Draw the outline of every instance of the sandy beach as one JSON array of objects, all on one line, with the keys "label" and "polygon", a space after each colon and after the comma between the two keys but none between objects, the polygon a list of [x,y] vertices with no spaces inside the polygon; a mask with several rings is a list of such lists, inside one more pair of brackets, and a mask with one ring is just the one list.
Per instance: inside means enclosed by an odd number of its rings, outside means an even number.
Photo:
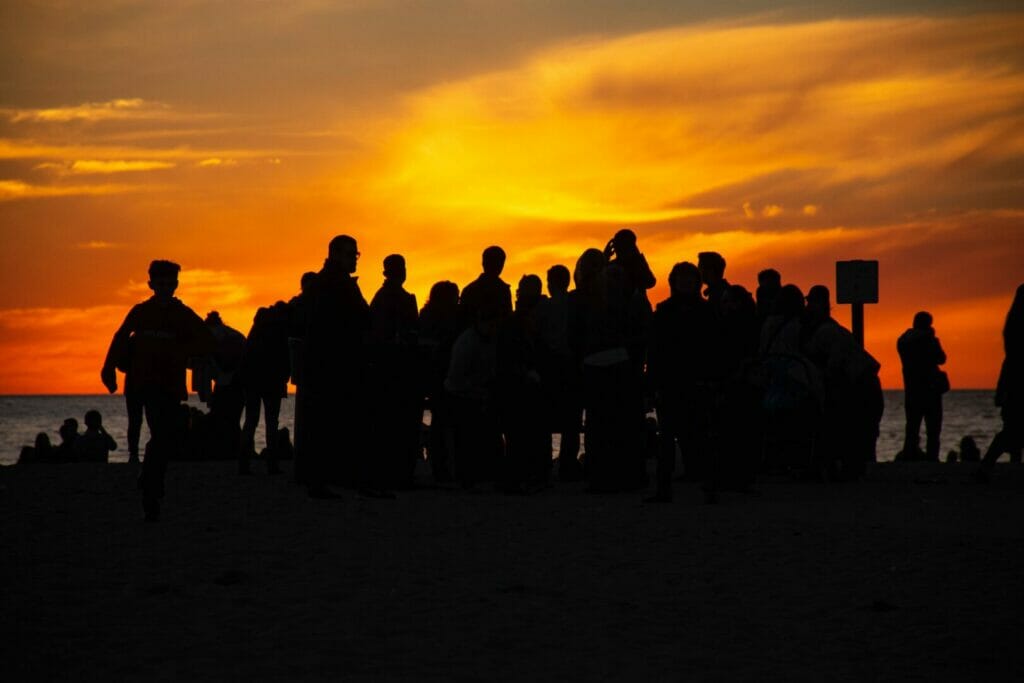
[{"label": "sandy beach", "polygon": [[1000,465],[990,487],[968,484],[968,466],[909,463],[875,465],[861,484],[804,484],[780,478],[763,481],[757,497],[725,495],[720,505],[705,506],[695,485],[678,483],[673,505],[642,505],[640,494],[590,495],[581,484],[557,484],[535,495],[518,497],[424,487],[389,501],[363,499],[348,491],[336,501],[310,500],[286,475],[238,477],[233,463],[172,463],[163,518],[158,524],[143,524],[131,465],[0,467],[0,521],[4,552],[0,581],[5,680],[973,680],[1014,680],[1024,671],[1020,642],[1024,601],[1024,468]]}]

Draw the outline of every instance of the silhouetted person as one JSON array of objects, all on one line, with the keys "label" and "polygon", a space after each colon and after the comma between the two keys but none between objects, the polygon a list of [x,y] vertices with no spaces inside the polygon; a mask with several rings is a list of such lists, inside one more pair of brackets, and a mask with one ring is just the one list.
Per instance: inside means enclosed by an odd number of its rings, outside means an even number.
[{"label": "silhouetted person", "polygon": [[77,457],[77,442],[80,435],[78,421],[74,418],[66,418],[57,432],[61,440],[53,451],[53,461],[65,463],[75,461]]},{"label": "silhouetted person", "polygon": [[392,254],[383,260],[384,283],[374,296],[370,304],[373,372],[373,399],[376,404],[374,414],[375,448],[378,454],[380,484],[395,488],[408,489],[412,487],[416,462],[421,458],[419,435],[423,412],[418,343],[418,308],[415,296],[404,289],[406,277],[406,264],[402,255]]},{"label": "silhouetted person", "polygon": [[461,333],[453,345],[448,373],[444,383],[451,405],[456,478],[462,487],[468,489],[481,482],[494,480],[502,453],[502,444],[495,397],[495,386],[497,375],[497,336],[500,323],[506,317],[503,304],[491,301],[478,310],[476,323]]},{"label": "silhouetted person", "polygon": [[112,394],[117,389],[115,360],[125,344],[132,340],[131,371],[137,381],[151,438],[147,446],[140,479],[144,510],[147,521],[155,521],[159,518],[160,502],[164,494],[164,476],[168,461],[180,445],[180,403],[188,397],[185,381],[186,366],[189,358],[205,356],[214,350],[214,341],[207,327],[195,312],[173,296],[178,284],[179,264],[158,259],[150,264],[148,285],[154,294],[151,298],[133,307],[113,337],[101,374],[102,382]]},{"label": "silhouetted person", "polygon": [[88,410],[84,418],[86,429],[76,442],[77,460],[88,462],[108,462],[109,452],[117,449],[117,445],[113,438],[107,433],[103,426],[101,414],[95,410]]},{"label": "silhouetted person", "polygon": [[505,251],[497,246],[490,246],[483,251],[482,258],[483,271],[477,279],[465,286],[460,296],[459,311],[460,330],[463,330],[475,323],[479,318],[480,312],[485,306],[499,313],[502,319],[512,314],[512,300],[510,286],[500,278],[506,259]]},{"label": "silhouetted person", "polygon": [[245,349],[239,372],[245,395],[245,418],[242,430],[242,445],[240,451],[240,470],[248,471],[248,461],[255,449],[255,434],[259,422],[261,405],[264,413],[266,456],[265,461],[269,474],[279,473],[277,449],[274,445],[277,437],[281,402],[287,395],[287,385],[290,374],[289,350],[288,345],[290,310],[285,302],[279,301],[272,306],[259,308],[254,317],[253,324],[246,339]]},{"label": "silhouetted person", "polygon": [[879,431],[879,424],[884,407],[878,375],[880,364],[857,343],[850,332],[831,317],[830,292],[824,285],[815,285],[808,292],[802,327],[805,354],[818,368],[824,381],[825,397],[823,419],[821,423],[821,453],[833,476],[843,479],[856,479],[863,475],[866,462],[875,460],[875,445]]},{"label": "silhouetted person", "polygon": [[204,321],[215,339],[215,349],[206,368],[213,385],[210,401],[210,440],[208,444],[212,457],[218,459],[227,457],[239,459],[239,473],[248,474],[248,459],[241,452],[241,433],[240,422],[245,405],[244,383],[239,373],[245,350],[245,335],[225,324],[217,311],[210,311]]},{"label": "silhouetted person", "polygon": [[648,371],[655,399],[659,430],[659,446],[656,475],[656,494],[650,501],[667,502],[672,499],[671,481],[674,470],[677,444],[682,455],[685,475],[691,479],[703,478],[707,470],[708,447],[715,375],[714,363],[708,362],[717,342],[714,316],[708,303],[701,297],[701,278],[696,266],[688,261],[675,264],[669,276],[670,297],[658,304],[654,312],[652,338],[648,361]]},{"label": "silhouetted person", "polygon": [[1018,458],[1021,450],[1024,446],[1024,284],[1017,288],[1013,302],[1007,316],[1003,332],[1005,356],[999,377],[995,397],[995,404],[1000,407],[1003,424],[1002,430],[996,434],[986,452],[976,476],[981,481],[988,481],[992,470],[1000,455],[1005,452]]},{"label": "silhouetted person", "polygon": [[636,234],[632,230],[624,229],[618,231],[605,247],[605,256],[609,263],[621,267],[625,274],[626,287],[630,290],[636,290],[643,294],[656,284],[656,279],[643,254],[639,251]]},{"label": "silhouetted person", "polygon": [[721,296],[718,323],[717,349],[708,356],[718,364],[718,397],[717,410],[713,411],[711,424],[714,446],[710,487],[712,493],[721,487],[746,492],[750,491],[759,468],[763,435],[760,407],[762,397],[757,358],[760,330],[755,301],[750,292],[740,285],[730,285]]},{"label": "silhouetted person", "polygon": [[293,421],[294,435],[294,453],[293,476],[296,483],[301,483],[306,479],[303,470],[305,460],[302,456],[306,440],[305,417],[305,406],[302,376],[304,366],[305,338],[309,325],[309,311],[310,293],[315,285],[318,273],[310,271],[303,274],[300,279],[300,293],[288,301],[289,315],[288,348],[291,371],[291,382],[296,386]]},{"label": "silhouetted person", "polygon": [[548,414],[546,396],[541,384],[539,338],[537,326],[537,308],[543,299],[541,279],[535,275],[525,275],[520,279],[516,292],[516,304],[514,314],[503,321],[499,329],[497,347],[498,403],[506,448],[502,484],[507,492],[521,492],[533,490],[548,480],[551,463],[551,432],[546,420]]},{"label": "silhouetted person", "polygon": [[774,311],[775,302],[782,287],[781,275],[777,270],[769,268],[759,272],[757,277],[758,283],[756,294],[757,317],[761,325]]},{"label": "silhouetted person", "polygon": [[53,459],[53,448],[49,437],[45,432],[41,432],[36,435],[33,446],[24,446],[19,454],[18,464],[33,464],[51,462]]},{"label": "silhouetted person", "polygon": [[592,491],[630,490],[646,486],[644,442],[646,435],[642,385],[643,357],[636,355],[638,349],[643,349],[649,316],[650,306],[644,294],[631,290],[622,267],[607,264],[603,251],[588,248],[577,261],[574,277],[577,289],[569,296],[569,342],[576,361],[581,368],[581,383],[584,402],[586,450],[585,469]]},{"label": "silhouetted person", "polygon": [[724,276],[726,265],[726,261],[719,253],[711,251],[699,252],[697,265],[702,281],[705,286],[703,294],[718,315],[719,303],[721,297],[730,283]]},{"label": "silhouetted person", "polygon": [[902,364],[905,394],[906,427],[902,458],[908,460],[918,459],[920,452],[919,431],[923,419],[927,432],[925,458],[930,461],[938,462],[942,421],[942,394],[949,389],[947,375],[938,367],[946,362],[946,355],[932,325],[933,319],[929,313],[923,311],[915,314],[912,327],[903,333],[898,340],[897,348]]},{"label": "silhouetted person", "polygon": [[373,456],[368,442],[369,428],[367,341],[370,329],[369,308],[354,277],[359,253],[355,238],[341,234],[330,241],[327,260],[309,290],[308,324],[304,343],[304,367],[302,372],[304,428],[309,434],[302,447],[302,480],[312,498],[335,497],[328,485],[336,484],[363,489],[368,493],[374,493],[370,460]]},{"label": "silhouetted person", "polygon": [[775,313],[768,317],[761,331],[759,354],[765,377],[765,386],[762,405],[765,428],[765,459],[769,470],[790,465],[805,474],[816,474],[814,439],[824,405],[824,389],[820,371],[803,353],[803,322],[805,301],[801,290],[792,283],[782,286],[776,302]]},{"label": "silhouetted person", "polygon": [[452,480],[453,439],[452,426],[452,407],[444,389],[444,385],[452,355],[452,348],[459,333],[458,322],[458,310],[459,288],[454,282],[441,281],[434,284],[419,316],[419,341],[425,357],[425,394],[429,404],[431,419],[427,449],[432,475],[436,482],[444,483]]},{"label": "silhouetted person", "polygon": [[582,478],[583,472],[579,457],[582,410],[579,389],[580,376],[569,343],[568,329],[569,315],[569,289],[571,274],[564,265],[555,265],[547,271],[547,284],[549,296],[538,304],[536,313],[542,383],[548,398],[547,407],[550,412],[549,424],[560,436],[558,455],[558,475],[561,481],[575,481]]}]

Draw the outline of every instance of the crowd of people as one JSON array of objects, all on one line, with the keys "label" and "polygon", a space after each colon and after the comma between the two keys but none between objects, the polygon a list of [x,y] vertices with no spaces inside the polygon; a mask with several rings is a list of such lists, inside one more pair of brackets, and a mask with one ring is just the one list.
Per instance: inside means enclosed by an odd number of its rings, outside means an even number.
[{"label": "crowd of people", "polygon": [[[556,476],[563,481],[586,480],[591,491],[639,490],[649,486],[647,459],[656,459],[652,502],[671,501],[674,478],[699,482],[709,503],[728,490],[749,491],[759,472],[786,472],[808,479],[857,480],[874,458],[883,406],[878,363],[831,314],[830,291],[819,284],[804,292],[771,268],[760,271],[755,293],[727,280],[725,257],[706,251],[670,269],[668,298],[653,307],[647,293],[657,282],[632,230],[620,230],[603,249],[585,249],[572,268],[554,264],[546,273],[547,296],[540,275],[523,275],[515,289],[501,279],[506,253],[496,245],[483,250],[481,275],[462,289],[450,281],[435,282],[422,308],[405,288],[406,262],[398,253],[383,259],[384,284],[367,303],[355,276],[360,255],[356,240],[344,234],[331,240],[322,270],[302,275],[299,295],[258,310],[248,336],[226,326],[215,311],[203,319],[175,297],[179,265],[155,260],[148,271],[153,297],[133,307],[113,338],[101,375],[109,392],[117,390],[117,370],[124,372],[130,460],[138,460],[142,415],[151,429],[139,480],[147,519],[158,519],[167,460],[213,453],[238,458],[239,473],[249,473],[261,409],[265,425],[267,470],[279,472],[278,460],[295,454],[294,477],[314,499],[337,497],[337,487],[356,489],[368,497],[393,497],[393,491],[412,487],[414,470],[425,454],[433,479],[471,489],[487,483],[507,492],[530,492]],[[907,430],[901,459],[938,459],[946,360],[928,313],[920,312],[898,343],[906,389]],[[1005,325],[1006,356],[997,396],[1006,424],[984,459],[978,478],[987,479],[994,453],[1021,449],[1021,290]],[[290,379],[295,385],[294,449],[278,418]],[[209,413],[184,407],[186,368],[192,368],[193,389],[210,405]],[[558,435],[557,470],[553,472],[552,435]],[[918,443],[921,421],[928,431],[925,451]]]}]

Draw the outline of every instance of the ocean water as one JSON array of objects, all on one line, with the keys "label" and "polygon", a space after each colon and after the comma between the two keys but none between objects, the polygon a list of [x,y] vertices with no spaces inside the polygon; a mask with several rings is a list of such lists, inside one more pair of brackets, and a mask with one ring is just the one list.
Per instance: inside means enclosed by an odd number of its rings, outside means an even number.
[{"label": "ocean water", "polygon": [[[55,446],[60,440],[57,431],[64,418],[75,416],[84,432],[84,415],[87,410],[96,409],[103,415],[104,426],[119,445],[119,449],[111,454],[111,462],[125,462],[128,458],[126,437],[127,421],[123,395],[34,396],[0,396],[0,465],[8,465],[16,462],[22,446],[33,444],[37,432],[47,432]],[[1002,425],[998,409],[993,405],[993,391],[952,391],[944,397],[944,418],[941,454],[959,448],[959,440],[966,435],[972,435],[982,452]],[[902,447],[904,424],[903,391],[885,391],[885,412],[882,420],[877,451],[879,461],[890,461]],[[294,398],[282,402],[280,425],[293,429]],[[262,419],[256,437],[257,451],[264,446]],[[144,446],[149,434],[144,425],[141,442]],[[188,401],[192,405],[203,407],[194,396]],[[922,426],[922,446],[924,441]]]}]

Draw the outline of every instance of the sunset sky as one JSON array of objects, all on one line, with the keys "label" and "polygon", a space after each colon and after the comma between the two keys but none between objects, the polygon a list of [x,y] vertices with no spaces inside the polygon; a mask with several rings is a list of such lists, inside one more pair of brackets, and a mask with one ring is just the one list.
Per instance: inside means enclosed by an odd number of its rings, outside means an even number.
[{"label": "sunset sky", "polygon": [[[621,227],[632,227],[659,281],[650,298],[661,301],[671,265],[711,249],[726,256],[728,279],[754,289],[757,270],[772,266],[805,291],[818,282],[833,288],[836,259],[878,259],[881,303],[866,308],[866,347],[881,361],[883,386],[901,386],[895,340],[919,309],[932,311],[954,388],[993,388],[1002,358],[1001,328],[1015,288],[1024,278],[1024,14],[1008,2],[908,2],[892,14],[888,4],[669,1],[323,0],[260,1],[29,0],[0,6],[0,393],[99,393],[99,368],[112,333],[132,304],[146,297],[146,267],[153,257],[183,264],[179,296],[201,314],[217,308],[227,323],[247,333],[256,308],[296,294],[301,273],[321,267],[330,236],[348,232],[360,240],[359,281],[368,300],[380,284],[382,257],[398,251],[407,257],[410,288],[422,303],[432,282],[449,278],[462,286],[478,275],[480,250],[497,242],[509,252],[505,281],[573,262],[586,247],[601,246]],[[836,306],[835,317],[848,323],[848,306]]]}]

